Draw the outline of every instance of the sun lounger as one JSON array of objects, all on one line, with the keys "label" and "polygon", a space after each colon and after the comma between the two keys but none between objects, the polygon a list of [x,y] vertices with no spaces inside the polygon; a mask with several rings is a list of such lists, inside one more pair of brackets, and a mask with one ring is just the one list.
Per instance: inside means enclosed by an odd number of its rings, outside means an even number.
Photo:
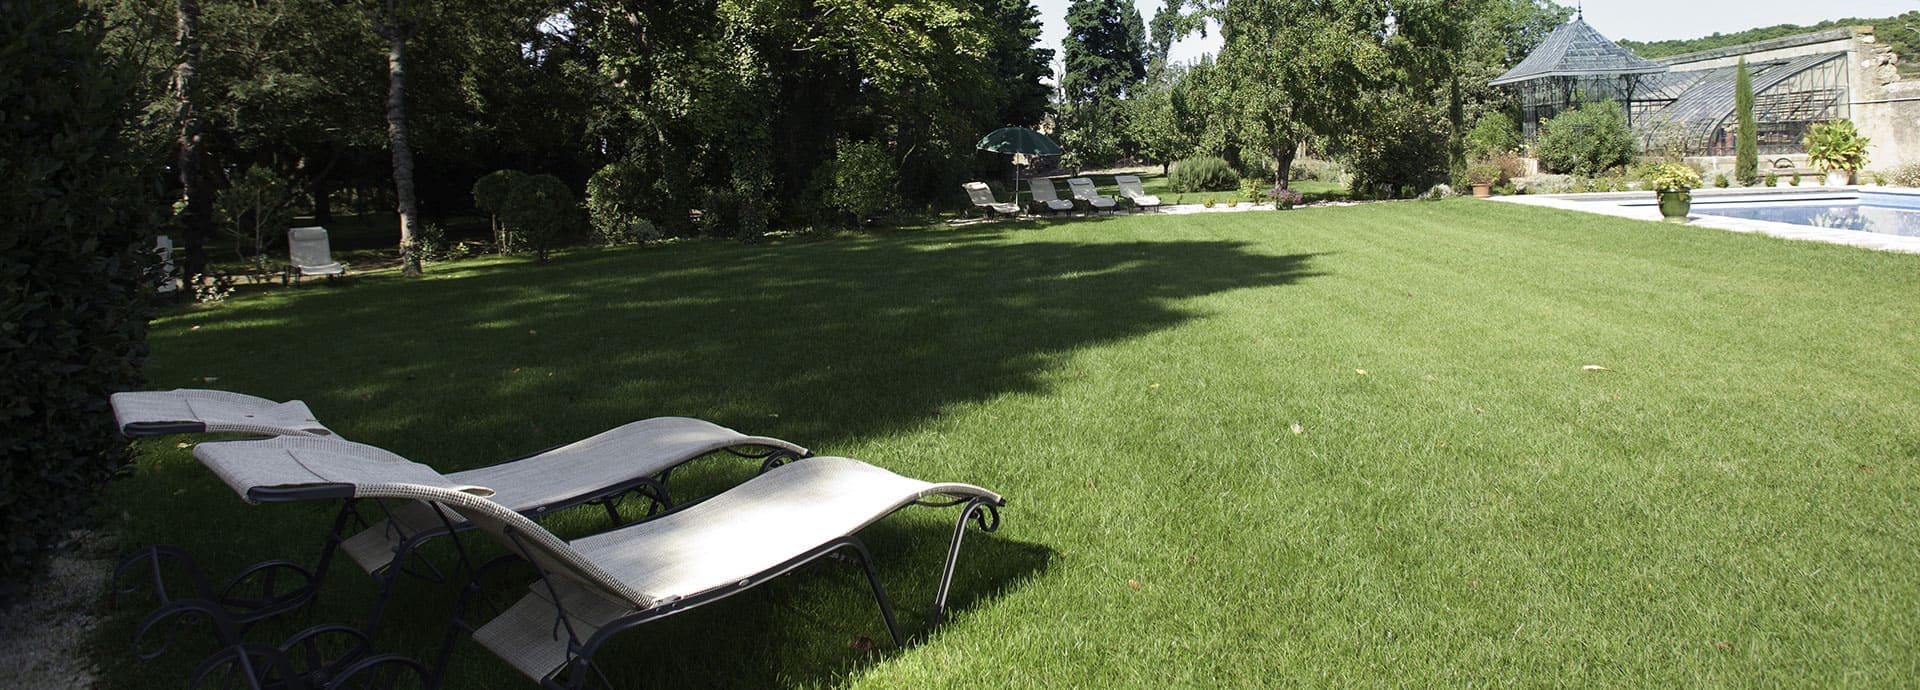
[{"label": "sun lounger", "polygon": [[1099,194],[1096,187],[1090,178],[1081,177],[1077,178],[1071,178],[1067,181],[1075,199],[1086,202],[1092,210],[1114,210],[1118,204],[1114,198],[1105,196]]},{"label": "sun lounger", "polygon": [[1162,202],[1158,196],[1146,194],[1141,181],[1136,175],[1118,175],[1114,178],[1122,196],[1130,200],[1136,207],[1145,208],[1161,206]]},{"label": "sun lounger", "polygon": [[904,640],[869,554],[854,533],[908,505],[964,505],[937,588],[932,626],[941,622],[966,523],[972,519],[988,532],[997,528],[1002,497],[974,485],[917,481],[846,457],[817,457],[775,468],[706,501],[653,520],[567,542],[494,499],[485,487],[456,487],[437,481],[411,485],[408,470],[346,471],[385,461],[360,455],[357,447],[332,440],[285,437],[201,446],[275,445],[297,453],[321,469],[310,486],[255,487],[248,496],[258,501],[325,497],[420,501],[442,514],[469,520],[514,555],[536,566],[540,578],[520,601],[477,627],[465,623],[465,611],[456,614],[455,626],[470,629],[474,640],[532,679],[550,687],[580,687],[598,675],[593,656],[608,639],[621,631],[739,593],[829,554],[846,552],[862,565],[889,632],[897,645]]},{"label": "sun lounger", "polygon": [[[483,485],[496,489],[496,502],[533,517],[582,504],[601,504],[616,523],[622,520],[616,505],[629,493],[649,499],[652,511],[675,504],[666,484],[674,469],[699,457],[721,451],[761,461],[761,471],[808,454],[807,448],[776,438],[746,435],[710,422],[682,417],[659,417],[630,423],[588,438],[495,465],[446,474],[378,448],[356,444],[368,456],[415,482],[436,481],[452,486]],[[425,541],[467,526],[458,522],[448,525],[421,504],[399,502],[385,505],[385,516],[365,516],[351,501],[343,507],[313,569],[285,561],[273,561],[248,569],[218,588],[209,584],[188,555],[166,546],[147,547],[121,561],[115,580],[149,573],[163,602],[170,597],[160,563],[179,560],[188,571],[194,597],[235,604],[236,615],[244,624],[300,607],[315,594],[335,552],[342,551],[381,582],[381,593],[367,627],[370,635],[407,555]],[[285,438],[339,438],[313,420],[303,402],[278,403],[242,394],[188,389],[179,391],[122,393],[111,398],[118,420],[130,435],[206,431],[249,433]],[[196,447],[195,456],[244,498],[252,487],[315,482],[315,473],[295,452],[209,442]],[[259,578],[278,584],[277,591],[240,601],[221,593],[245,588],[244,581]]]},{"label": "sun lounger", "polygon": [[1034,201],[1043,204],[1051,212],[1070,211],[1075,207],[1072,201],[1060,199],[1050,179],[1042,177],[1036,177],[1029,180]]},{"label": "sun lounger", "polygon": [[155,253],[159,260],[162,275],[155,288],[158,293],[169,293],[176,292],[179,288],[180,282],[175,274],[176,270],[173,258],[175,248],[172,239],[165,235],[158,235],[156,239]]},{"label": "sun lounger", "polygon": [[983,208],[990,216],[996,213],[1004,215],[1016,215],[1020,212],[1017,204],[1004,202],[997,202],[987,184],[983,182],[974,181],[963,184],[973,206]]}]

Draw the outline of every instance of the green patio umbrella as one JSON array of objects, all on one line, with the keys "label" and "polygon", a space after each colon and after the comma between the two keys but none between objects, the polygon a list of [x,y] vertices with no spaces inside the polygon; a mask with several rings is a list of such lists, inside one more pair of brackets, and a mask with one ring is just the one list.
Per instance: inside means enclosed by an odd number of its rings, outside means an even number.
[{"label": "green patio umbrella", "polygon": [[[1058,144],[1045,135],[1030,129],[1016,126],[1000,128],[988,134],[979,141],[975,148],[998,153],[1033,155],[1059,155],[1063,152]],[[1016,180],[1014,190],[1014,205],[1024,209],[1019,202],[1020,167],[1016,167]]]}]

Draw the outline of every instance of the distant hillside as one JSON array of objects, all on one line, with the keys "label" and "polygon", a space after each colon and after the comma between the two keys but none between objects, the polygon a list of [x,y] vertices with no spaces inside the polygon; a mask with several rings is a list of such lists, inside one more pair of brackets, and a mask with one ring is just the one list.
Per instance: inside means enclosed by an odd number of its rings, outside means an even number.
[{"label": "distant hillside", "polygon": [[1617,43],[1646,58],[1652,59],[1837,28],[1864,25],[1873,26],[1878,40],[1892,47],[1900,57],[1899,70],[1905,78],[1920,76],[1920,11],[1912,11],[1897,16],[1873,19],[1851,18],[1831,20],[1808,26],[1786,24],[1727,34],[1715,33],[1709,36],[1695,39],[1643,42],[1620,39]]}]

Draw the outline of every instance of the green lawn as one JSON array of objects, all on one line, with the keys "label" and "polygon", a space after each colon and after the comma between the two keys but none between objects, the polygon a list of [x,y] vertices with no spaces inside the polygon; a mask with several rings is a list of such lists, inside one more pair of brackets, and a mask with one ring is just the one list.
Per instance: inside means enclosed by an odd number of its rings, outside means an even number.
[{"label": "green lawn", "polygon": [[[686,414],[876,463],[914,477],[979,483],[1010,497],[1001,531],[966,542],[951,623],[921,646],[860,651],[857,639],[885,637],[858,571],[830,563],[623,636],[602,658],[619,686],[1097,687],[1344,686],[1895,686],[1920,678],[1920,425],[1920,257],[1466,200],[1177,217],[1128,216],[912,230],[759,247],[717,242],[565,254],[547,266],[510,258],[437,266],[421,281],[382,276],[246,295],[217,308],[174,312],[153,325],[152,387],[207,386],[305,401],[339,432],[447,470],[499,461],[649,416]],[[108,520],[132,545],[167,541],[202,555],[222,574],[265,557],[309,558],[331,515],[323,506],[246,506],[169,439],[142,443],[138,469],[110,490]],[[953,510],[911,509],[865,533],[910,631],[927,611]],[[203,649],[138,664],[123,651],[130,620],[105,625],[97,651],[109,687],[144,687],[185,676]],[[381,647],[425,656],[447,603],[443,586],[412,580],[401,591],[402,625]],[[449,687],[530,687],[469,641],[461,643]],[[351,620],[367,603],[369,579],[342,565],[315,620]],[[747,476],[743,462],[713,459],[677,481],[712,489]],[[596,508],[547,519],[568,535],[606,527]]]}]

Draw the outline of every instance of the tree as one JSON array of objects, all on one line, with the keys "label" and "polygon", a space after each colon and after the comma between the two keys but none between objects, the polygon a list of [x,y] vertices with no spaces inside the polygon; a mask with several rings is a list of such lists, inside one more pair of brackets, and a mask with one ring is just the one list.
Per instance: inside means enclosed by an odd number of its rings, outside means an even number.
[{"label": "tree", "polygon": [[1028,0],[983,0],[984,19],[992,28],[988,53],[992,71],[991,82],[998,91],[999,109],[995,124],[1029,126],[1038,124],[1047,113],[1050,88],[1042,81],[1052,77],[1053,50],[1038,47],[1041,31],[1039,12]]},{"label": "tree", "polygon": [[1122,100],[1147,76],[1145,25],[1130,0],[1073,0],[1066,17],[1067,33],[1062,43],[1063,56],[1061,137],[1063,147],[1081,162],[1104,162],[1122,154],[1125,114]]},{"label": "tree", "polygon": [[185,253],[182,269],[188,277],[206,273],[205,245],[213,223],[213,195],[203,165],[204,134],[199,110],[196,106],[196,72],[202,49],[199,28],[201,14],[199,0],[178,0],[176,15],[177,56],[171,80],[172,90],[176,99],[177,147],[176,169],[181,191],[177,221],[182,231]]},{"label": "tree", "polygon": [[1236,0],[1211,4],[1208,11],[1220,22],[1224,43],[1217,67],[1221,76],[1224,123],[1234,144],[1260,152],[1274,163],[1276,181],[1285,189],[1288,171],[1301,143],[1312,133],[1337,134],[1340,124],[1355,120],[1360,104],[1357,95],[1372,90],[1389,69],[1388,54],[1377,32],[1383,19],[1374,4],[1357,0]]},{"label": "tree", "polygon": [[1173,66],[1159,71],[1139,88],[1127,102],[1126,133],[1138,146],[1142,155],[1161,164],[1163,174],[1167,173],[1172,162],[1190,156],[1199,144],[1199,135],[1205,128],[1203,117],[1192,107],[1191,94],[1185,83],[1189,78],[1190,69],[1179,66]]},{"label": "tree", "polygon": [[387,43],[388,91],[385,109],[400,232],[398,248],[402,263],[402,275],[417,276],[422,274],[422,263],[416,239],[419,235],[418,207],[415,192],[415,168],[406,118],[406,55],[407,43],[414,33],[414,20],[404,15],[398,0],[384,0],[383,5],[373,10],[370,18],[373,32]]},{"label": "tree", "polygon": [[1750,186],[1758,182],[1757,129],[1754,112],[1754,95],[1749,70],[1743,55],[1739,60],[1737,66],[1735,90],[1735,106],[1737,117],[1735,178],[1743,185]]}]

